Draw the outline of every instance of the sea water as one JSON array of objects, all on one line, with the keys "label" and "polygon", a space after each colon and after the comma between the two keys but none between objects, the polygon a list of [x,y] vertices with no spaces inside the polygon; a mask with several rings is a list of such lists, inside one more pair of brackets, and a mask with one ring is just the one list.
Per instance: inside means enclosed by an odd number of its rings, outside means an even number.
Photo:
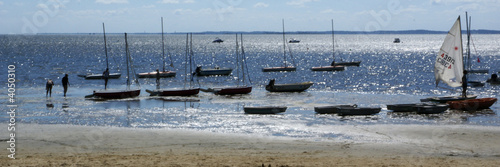
[{"label": "sea water", "polygon": [[[101,73],[105,70],[107,61],[111,72],[121,72],[122,78],[110,79],[108,85],[109,89],[122,89],[126,87],[127,73],[124,34],[107,34],[108,57],[106,61],[102,34],[48,34],[44,35],[0,35],[1,68],[0,77],[7,83],[8,65],[15,65],[16,85],[17,122],[21,124],[48,124],[150,128],[188,129],[221,133],[233,133],[315,139],[341,138],[346,137],[331,131],[333,125],[373,125],[378,124],[439,125],[463,125],[500,126],[500,103],[495,103],[490,109],[474,112],[469,112],[450,110],[442,114],[422,115],[411,113],[394,113],[386,109],[386,104],[418,103],[419,99],[434,96],[458,95],[461,90],[441,84],[436,88],[433,70],[435,58],[446,34],[418,35],[336,35],[333,49],[331,34],[289,34],[286,38],[300,39],[300,43],[288,44],[284,50],[282,34],[250,34],[242,36],[249,81],[239,82],[241,70],[236,60],[236,35],[226,34],[211,35],[195,34],[192,38],[192,56],[186,56],[186,34],[165,34],[165,56],[162,56],[161,34],[129,34],[128,40],[133,69],[130,74],[163,70],[165,61],[165,69],[178,72],[175,78],[161,78],[161,88],[179,88],[192,86],[205,88],[231,86],[247,84],[253,87],[252,93],[247,95],[221,96],[203,92],[194,97],[165,99],[150,96],[144,89],[156,89],[155,79],[137,79],[140,85],[134,84],[132,88],[141,87],[141,95],[137,98],[101,101],[87,100],[83,97],[104,88],[104,80],[86,80],[76,75],[91,73]],[[490,74],[468,74],[469,80],[486,81],[491,74],[500,71],[500,35],[473,35],[470,63],[473,69],[490,69]],[[356,104],[361,107],[383,107],[379,115],[342,117],[335,115],[317,115],[313,107],[338,104]],[[311,81],[315,84],[303,93],[269,93],[264,88],[270,79],[276,79],[276,84]],[[197,66],[234,68],[233,76],[195,77],[191,83],[190,73]],[[243,106],[264,106],[269,105],[288,106],[286,113],[274,115],[248,115],[243,112]],[[346,67],[345,71],[313,72],[310,67],[329,66],[334,56],[337,61],[361,61],[360,67]],[[483,87],[470,87],[467,92],[483,97],[499,97],[500,87],[487,84]],[[288,64],[296,64],[296,72],[262,72],[262,68],[281,66],[285,58]],[[67,97],[63,97],[61,81],[64,74],[69,74],[70,85]],[[7,110],[8,94],[6,84],[1,91],[2,111]],[[45,85],[47,78],[55,81],[51,97],[46,97]],[[0,122],[8,122],[10,117],[6,112],[1,112]],[[211,43],[217,37],[223,39],[224,43]],[[393,38],[400,38],[402,43],[393,43]]]}]

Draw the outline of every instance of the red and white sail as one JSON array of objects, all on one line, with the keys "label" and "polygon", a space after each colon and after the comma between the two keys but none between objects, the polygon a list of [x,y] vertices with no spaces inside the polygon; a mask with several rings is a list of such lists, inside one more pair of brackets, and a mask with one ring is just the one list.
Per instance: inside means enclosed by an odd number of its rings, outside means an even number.
[{"label": "red and white sail", "polygon": [[436,81],[436,85],[441,81],[447,84],[452,87],[458,87],[462,85],[463,67],[463,56],[462,37],[461,30],[460,15],[448,33],[437,55],[434,70],[435,77]]}]

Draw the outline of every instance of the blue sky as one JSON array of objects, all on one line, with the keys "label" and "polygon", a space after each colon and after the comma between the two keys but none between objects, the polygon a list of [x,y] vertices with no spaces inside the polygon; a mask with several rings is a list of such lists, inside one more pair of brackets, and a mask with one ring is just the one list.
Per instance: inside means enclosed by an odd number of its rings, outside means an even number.
[{"label": "blue sky", "polygon": [[285,25],[286,31],[326,31],[331,29],[330,19],[334,20],[336,30],[355,31],[394,30],[407,30],[422,29],[447,31],[451,26],[458,15],[462,15],[463,20],[466,10],[472,18],[472,29],[485,29],[500,30],[500,1],[496,0],[277,0],[273,1],[253,0],[92,0],[49,0],[15,1],[0,0],[0,34],[41,33],[102,33],[102,22],[106,23],[106,31],[112,33],[131,32],[161,32],[160,17],[164,17],[165,32],[239,31],[281,31],[281,19],[285,19]]}]

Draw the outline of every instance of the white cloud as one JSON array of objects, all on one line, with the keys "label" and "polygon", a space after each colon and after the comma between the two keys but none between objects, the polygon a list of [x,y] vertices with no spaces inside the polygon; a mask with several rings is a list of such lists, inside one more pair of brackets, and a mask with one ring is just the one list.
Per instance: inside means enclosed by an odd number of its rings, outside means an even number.
[{"label": "white cloud", "polygon": [[442,4],[459,3],[497,3],[500,1],[496,0],[430,0],[430,3],[433,4]]},{"label": "white cloud", "polygon": [[192,12],[192,10],[190,9],[177,9],[172,12],[176,15],[182,15]]},{"label": "white cloud", "polygon": [[298,6],[302,6],[302,7],[306,5],[304,4],[311,2],[316,2],[320,0],[292,0],[294,1],[290,1],[286,3],[287,5]]},{"label": "white cloud", "polygon": [[121,4],[128,3],[128,0],[97,0],[94,2],[98,3],[107,4]]},{"label": "white cloud", "polygon": [[269,6],[270,5],[262,2],[260,2],[256,4],[252,7],[259,8],[265,8]]},{"label": "white cloud", "polygon": [[158,1],[158,3],[169,4],[178,4],[179,2],[179,0],[161,0],[163,1]]},{"label": "white cloud", "polygon": [[321,11],[321,13],[328,14],[343,14],[347,12],[343,11],[336,11],[332,9],[329,9]]},{"label": "white cloud", "polygon": [[414,5],[411,5],[398,11],[396,12],[423,12],[427,11],[426,9],[418,7]]},{"label": "white cloud", "polygon": [[471,11],[478,10],[480,7],[480,5],[475,3],[471,3],[473,4],[469,4],[458,6],[457,6],[455,10],[458,11]]},{"label": "white cloud", "polygon": [[153,5],[146,5],[142,6],[142,8],[155,8],[157,6]]},{"label": "white cloud", "polygon": [[89,10],[83,10],[69,11],[74,14],[73,15],[81,17],[98,16],[108,16],[121,15],[130,13],[128,9],[109,10],[104,11],[102,10],[95,10],[91,9]]},{"label": "white cloud", "polygon": [[192,0],[183,0],[182,2],[179,0],[160,0],[162,1],[158,1],[158,3],[168,4],[172,4],[187,3],[193,3],[196,1]]}]

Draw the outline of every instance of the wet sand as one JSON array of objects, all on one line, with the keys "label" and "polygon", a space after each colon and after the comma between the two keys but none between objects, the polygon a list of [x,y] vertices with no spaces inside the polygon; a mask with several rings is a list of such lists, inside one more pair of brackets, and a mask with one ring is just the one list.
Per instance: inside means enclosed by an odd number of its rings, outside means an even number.
[{"label": "wet sand", "polygon": [[[0,163],[4,165],[25,166],[176,166],[319,166],[500,166],[500,131],[498,127],[477,126],[445,125],[331,125],[331,129],[343,139],[332,138],[316,141],[278,137],[232,134],[224,134],[191,130],[122,128],[114,127],[99,127],[68,125],[53,125],[21,124],[16,127],[16,160],[8,158],[7,128],[2,128],[1,146],[4,150]],[[7,127],[6,123],[1,126]]]}]

